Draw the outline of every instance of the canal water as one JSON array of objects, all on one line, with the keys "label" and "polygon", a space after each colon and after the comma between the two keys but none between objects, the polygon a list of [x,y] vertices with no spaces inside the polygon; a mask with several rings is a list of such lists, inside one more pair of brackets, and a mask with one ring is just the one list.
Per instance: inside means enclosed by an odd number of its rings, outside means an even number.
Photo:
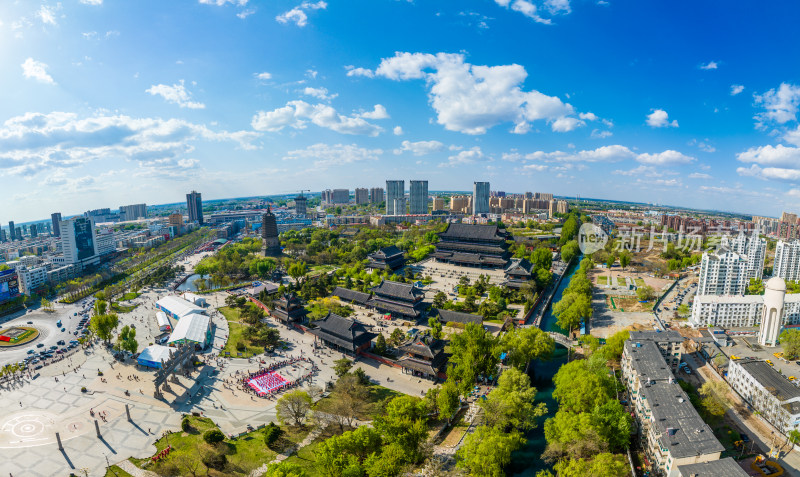
[{"label": "canal water", "polygon": [[[536,428],[525,435],[527,441],[524,447],[512,454],[512,460],[508,468],[508,474],[517,477],[534,477],[538,471],[552,468],[540,458],[546,447],[546,442],[544,432],[544,421],[548,418],[553,417],[557,410],[557,404],[553,397],[554,386],[552,379],[560,367],[567,362],[567,349],[557,344],[553,356],[549,361],[534,361],[531,366],[530,376],[533,385],[537,390],[536,403],[544,402],[548,411],[546,415],[541,417]],[[558,302],[561,298],[564,290],[569,284],[580,263],[580,256],[569,268],[555,293],[552,303]],[[556,323],[556,319],[552,314],[552,310],[550,306],[542,317],[542,329],[567,334]]]}]

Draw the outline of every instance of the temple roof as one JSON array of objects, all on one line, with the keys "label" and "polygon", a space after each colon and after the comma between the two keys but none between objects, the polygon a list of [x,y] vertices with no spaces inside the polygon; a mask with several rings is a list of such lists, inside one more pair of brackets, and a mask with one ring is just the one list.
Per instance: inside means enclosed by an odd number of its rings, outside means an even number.
[{"label": "temple roof", "polygon": [[385,280],[383,280],[378,286],[371,288],[375,294],[398,299],[404,301],[414,302],[418,298],[424,296],[424,292],[410,284],[403,283]]},{"label": "temple roof", "polygon": [[353,302],[361,305],[365,305],[370,298],[370,294],[344,288],[340,287],[336,287],[333,292],[332,295],[349,302]]},{"label": "temple roof", "polygon": [[351,319],[342,317],[336,314],[331,312],[324,318],[315,322],[316,328],[308,331],[322,339],[333,343],[339,346],[347,349],[353,351],[365,342],[369,341],[377,335],[366,330],[363,324]]},{"label": "temple roof", "polygon": [[369,255],[369,257],[378,260],[386,260],[396,256],[403,256],[404,252],[398,248],[394,244],[389,246],[381,249]]},{"label": "temple roof", "polygon": [[442,309],[437,309],[439,316],[439,321],[445,323],[450,322],[466,324],[471,323],[481,324],[483,320],[483,316],[468,313]]},{"label": "temple roof", "polygon": [[483,225],[461,224],[449,224],[447,229],[443,232],[439,234],[439,238],[458,239],[464,239],[494,241],[505,241],[508,235],[507,232],[503,231],[496,225]]}]

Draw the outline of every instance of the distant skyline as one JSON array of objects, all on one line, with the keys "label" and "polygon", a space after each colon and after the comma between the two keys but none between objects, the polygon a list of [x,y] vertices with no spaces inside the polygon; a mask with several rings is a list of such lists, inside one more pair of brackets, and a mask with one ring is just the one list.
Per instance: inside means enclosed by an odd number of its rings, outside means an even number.
[{"label": "distant skyline", "polygon": [[385,179],[428,179],[431,190],[468,190],[474,181],[490,181],[493,190],[530,191],[775,216],[783,210],[800,212],[800,64],[790,58],[800,6],[794,2],[716,4],[554,0],[481,0],[454,2],[379,0],[316,1],[194,0],[117,2],[109,0],[68,0],[0,3],[0,105],[1,223],[46,220],[51,214],[139,203],[177,203],[194,188],[209,199],[294,193],[301,189],[384,187]]}]

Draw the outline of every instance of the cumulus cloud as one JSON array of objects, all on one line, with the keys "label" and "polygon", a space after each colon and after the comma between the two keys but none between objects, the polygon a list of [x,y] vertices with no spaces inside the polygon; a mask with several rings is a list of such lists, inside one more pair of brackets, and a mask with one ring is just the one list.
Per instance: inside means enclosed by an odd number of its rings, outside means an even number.
[{"label": "cumulus cloud", "polygon": [[538,23],[545,24],[551,24],[553,20],[542,16],[542,10],[550,15],[567,14],[571,12],[570,0],[544,0],[541,5],[542,8],[529,0],[494,0],[500,6],[518,12]]},{"label": "cumulus cloud", "polygon": [[49,67],[44,63],[36,61],[29,57],[21,65],[23,72],[24,78],[34,79],[42,83],[54,85],[56,84],[52,77],[48,74],[46,70]]},{"label": "cumulus cloud", "polygon": [[328,105],[322,104],[313,105],[301,100],[287,102],[286,106],[270,111],[258,111],[251,121],[252,127],[258,131],[278,132],[287,127],[298,129],[306,129],[308,121],[318,126],[344,134],[376,136],[382,132],[382,128],[367,121],[357,114],[348,116],[337,113],[335,109]]},{"label": "cumulus cloud", "polygon": [[240,19],[244,19],[251,15],[256,13],[256,9],[252,8],[248,9],[245,9],[235,15]]},{"label": "cumulus cloud", "polygon": [[255,73],[254,75],[257,79],[262,80],[268,80],[272,78],[272,74],[268,72],[262,72],[260,73]]},{"label": "cumulus cloud", "polygon": [[358,116],[368,119],[378,120],[381,119],[387,119],[390,117],[385,107],[380,104],[376,104],[373,110],[368,112],[362,113]]},{"label": "cumulus cloud", "polygon": [[780,145],[775,146],[769,145],[751,148],[736,155],[738,161],[770,166],[793,167],[800,168],[800,148]]},{"label": "cumulus cloud", "polygon": [[333,99],[339,95],[337,94],[329,94],[328,90],[324,87],[316,88],[310,87],[306,87],[303,91],[304,95],[315,97],[322,100],[329,100]]},{"label": "cumulus cloud", "polygon": [[714,147],[709,144],[710,140],[706,138],[702,141],[698,141],[697,139],[692,139],[688,144],[692,146],[696,146],[700,149],[705,152],[712,153],[716,151],[715,147]]},{"label": "cumulus cloud", "polygon": [[168,85],[161,84],[153,85],[144,92],[146,92],[154,96],[160,96],[168,102],[179,105],[181,108],[198,109],[205,109],[205,104],[198,102],[191,101],[191,94],[186,90],[183,79],[178,84]]},{"label": "cumulus cloud", "polygon": [[570,131],[584,124],[571,105],[554,96],[549,96],[535,90],[523,91],[520,87],[528,75],[521,65],[480,66],[465,62],[465,55],[440,53],[435,55],[420,53],[398,53],[393,57],[383,59],[375,71],[354,68],[349,70],[348,76],[381,77],[396,81],[422,79],[426,80],[429,90],[429,100],[437,115],[437,122],[449,130],[470,134],[484,134],[489,128],[502,123],[514,123],[513,133],[526,133],[531,127],[531,123],[541,120],[547,122],[552,130],[560,132]]},{"label": "cumulus cloud", "polygon": [[743,92],[745,88],[743,85],[739,85],[736,84],[732,85],[731,84],[731,88],[730,92],[731,96],[735,96]]},{"label": "cumulus cloud", "polygon": [[687,156],[677,151],[671,150],[667,150],[662,152],[650,154],[649,153],[639,154],[636,158],[637,161],[644,164],[657,165],[661,166],[672,165],[688,164],[697,160],[691,156]]},{"label": "cumulus cloud", "polygon": [[46,5],[41,5],[39,10],[36,13],[36,15],[40,20],[43,24],[57,25],[56,16],[56,10],[60,8],[60,3],[58,8],[54,8]]},{"label": "cumulus cloud", "polygon": [[772,123],[783,124],[796,119],[798,108],[798,103],[800,103],[800,87],[787,83],[783,83],[776,89],[772,89],[760,95],[755,95],[755,103],[765,109],[765,111],[757,114],[754,119],[756,119],[758,127],[765,127],[766,123]]},{"label": "cumulus cloud", "polygon": [[397,136],[399,136],[403,134],[403,130],[401,126],[395,126],[393,130],[393,134]]},{"label": "cumulus cloud", "polygon": [[443,143],[434,140],[413,142],[406,140],[401,143],[401,147],[392,151],[397,155],[407,151],[416,156],[421,156],[444,150],[445,146]]},{"label": "cumulus cloud", "polygon": [[712,176],[708,174],[695,172],[696,173],[690,173],[688,176],[689,179],[693,179],[708,180],[712,179]]},{"label": "cumulus cloud", "polygon": [[709,61],[708,63],[702,64],[699,67],[700,69],[705,70],[714,70],[718,69],[718,63],[714,61]]},{"label": "cumulus cloud", "polygon": [[298,6],[277,16],[276,19],[279,23],[285,24],[290,23],[295,23],[298,27],[303,27],[307,25],[308,16],[306,12],[308,11],[324,9],[328,6],[325,1],[319,1],[315,3],[311,2],[303,2]]},{"label": "cumulus cloud", "polygon": [[248,0],[199,0],[199,3],[204,4],[210,5],[223,6],[229,3],[233,5],[244,6],[248,3]]},{"label": "cumulus cloud", "polygon": [[654,109],[652,113],[647,116],[646,122],[649,126],[658,128],[663,127],[678,127],[678,123],[677,120],[669,121],[668,114],[665,110],[659,109]]},{"label": "cumulus cloud", "polygon": [[652,166],[640,165],[635,168],[628,170],[616,170],[611,173],[617,175],[632,176],[661,177],[665,172],[659,170]]},{"label": "cumulus cloud", "polygon": [[104,0],[80,0],[80,3],[88,5],[93,5],[97,6],[98,5],[102,5],[103,1]]},{"label": "cumulus cloud", "polygon": [[591,133],[591,137],[597,139],[601,139],[609,137],[610,137],[614,134],[610,131],[604,131],[597,129],[593,129]]},{"label": "cumulus cloud", "polygon": [[177,119],[137,118],[124,115],[100,115],[81,117],[74,113],[61,112],[39,113],[32,112],[9,119],[0,126],[0,169],[12,175],[32,175],[42,171],[71,168],[96,160],[119,158],[137,162],[142,166],[155,167],[159,164],[187,164],[181,161],[194,151],[194,144],[200,141],[233,142],[243,149],[255,149],[252,143],[260,134],[252,131],[214,131],[205,126]]},{"label": "cumulus cloud", "polygon": [[366,161],[377,161],[383,153],[383,149],[368,149],[360,147],[354,144],[346,145],[340,144],[330,145],[322,143],[318,143],[307,147],[303,149],[288,151],[283,158],[284,160],[313,159],[313,168],[318,169],[326,169],[332,166],[337,166]]},{"label": "cumulus cloud", "polygon": [[487,159],[487,157],[482,151],[480,147],[476,146],[469,149],[460,151],[458,154],[449,156],[447,162],[439,164],[439,167],[451,167],[468,164],[472,164]]}]

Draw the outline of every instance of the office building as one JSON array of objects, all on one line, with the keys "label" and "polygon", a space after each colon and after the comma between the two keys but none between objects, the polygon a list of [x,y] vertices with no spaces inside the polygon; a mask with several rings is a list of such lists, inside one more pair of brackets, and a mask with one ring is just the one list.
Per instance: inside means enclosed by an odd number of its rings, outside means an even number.
[{"label": "office building", "polygon": [[31,238],[36,238],[38,235],[38,228],[37,224],[32,224],[30,225],[29,234]]},{"label": "office building", "polygon": [[800,428],[800,389],[766,362],[753,359],[731,359],[728,368],[728,382],[747,402],[761,416],[785,434]]},{"label": "office building", "polygon": [[405,214],[405,208],[401,211],[395,210],[395,200],[401,198],[405,198],[404,180],[386,180],[386,215],[401,215]]},{"label": "office building", "polygon": [[370,189],[370,202],[374,204],[379,204],[385,201],[384,194],[384,188],[375,187]]},{"label": "office building", "polygon": [[96,233],[96,245],[97,255],[102,256],[116,251],[116,243],[114,234],[112,229],[102,229]]},{"label": "office building", "polygon": [[55,213],[51,214],[52,230],[55,237],[60,237],[60,223],[62,219],[61,213],[56,212],[58,213]]},{"label": "office building", "polygon": [[336,204],[345,204],[349,203],[350,194],[348,189],[333,189],[331,197],[331,203]]},{"label": "office building", "polygon": [[6,232],[1,227],[0,229],[0,242],[6,242],[7,240]]},{"label": "office building", "polygon": [[472,215],[487,214],[490,212],[489,200],[490,188],[490,182],[474,182],[473,186],[472,205]]},{"label": "office building", "polygon": [[136,204],[134,205],[120,206],[120,221],[129,221],[147,217],[146,204]]},{"label": "office building", "polygon": [[745,256],[731,251],[724,251],[720,254],[704,253],[701,260],[701,265],[697,292],[697,296],[706,295],[744,295],[749,282],[748,273],[748,262]]},{"label": "office building", "polygon": [[9,221],[9,226],[8,224],[9,230],[9,240],[12,241],[17,240],[15,224],[14,221]]},{"label": "office building", "polygon": [[800,280],[800,241],[796,240],[788,241],[779,240],[776,245],[773,269],[773,275],[788,281],[796,281]]},{"label": "office building", "polygon": [[751,234],[746,234],[741,232],[734,238],[723,236],[720,243],[721,248],[728,249],[744,257],[747,261],[746,278],[749,282],[750,278],[761,280],[763,276],[763,271],[767,245],[766,244],[766,239],[759,237],[757,231]]},{"label": "office building", "polygon": [[48,279],[48,271],[46,266],[41,266],[29,267],[23,266],[16,269],[19,281],[19,288],[21,293],[29,296],[38,288],[46,284]]},{"label": "office building", "polygon": [[190,192],[186,197],[187,198],[188,220],[190,222],[195,222],[202,226],[204,224],[203,215],[202,198],[201,194],[195,191]]},{"label": "office building", "polygon": [[355,188],[355,201],[356,205],[367,204],[370,202],[369,194],[369,190],[365,188]]},{"label": "office building", "polygon": [[84,217],[76,217],[60,222],[60,239],[64,258],[66,264],[76,264],[89,262],[97,256],[95,227],[91,219]]},{"label": "office building", "polygon": [[432,211],[440,211],[445,210],[445,203],[444,198],[438,196],[433,198],[432,203]]},{"label": "office building", "polygon": [[420,215],[429,213],[427,204],[428,200],[428,180],[410,180],[409,203],[409,214],[413,215],[418,214]]},{"label": "office building", "polygon": [[301,193],[297,196],[296,196],[294,200],[295,204],[295,214],[300,215],[306,215],[307,211],[307,198]]}]

